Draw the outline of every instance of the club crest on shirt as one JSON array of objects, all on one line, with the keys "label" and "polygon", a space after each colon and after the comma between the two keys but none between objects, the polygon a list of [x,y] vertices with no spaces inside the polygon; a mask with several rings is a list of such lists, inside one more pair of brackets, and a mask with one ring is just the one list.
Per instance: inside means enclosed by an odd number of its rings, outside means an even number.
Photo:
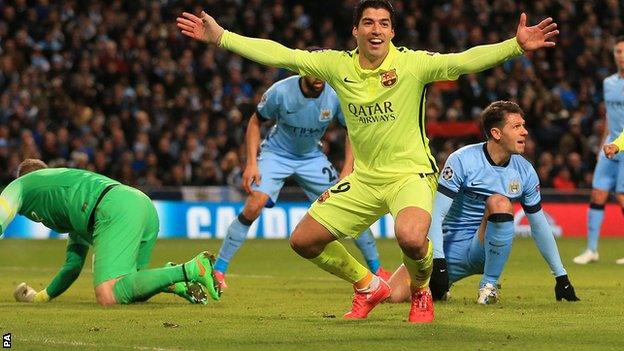
[{"label": "club crest on shirt", "polygon": [[518,194],[520,191],[521,186],[520,185],[519,181],[515,180],[512,180],[509,184],[509,185],[508,189],[510,194]]},{"label": "club crest on shirt", "polygon": [[319,117],[319,121],[322,121],[320,122],[331,120],[332,117],[331,110],[327,108],[323,109],[322,108]]},{"label": "club crest on shirt", "polygon": [[330,196],[330,194],[328,190],[326,190],[318,197],[317,202],[321,204],[325,202]]},{"label": "club crest on shirt", "polygon": [[449,180],[453,177],[453,173],[454,173],[451,167],[449,165],[442,170],[442,178],[445,180]]},{"label": "club crest on shirt", "polygon": [[381,80],[381,84],[386,87],[390,87],[394,85],[398,80],[398,76],[395,69],[389,71],[383,72],[380,74]]}]

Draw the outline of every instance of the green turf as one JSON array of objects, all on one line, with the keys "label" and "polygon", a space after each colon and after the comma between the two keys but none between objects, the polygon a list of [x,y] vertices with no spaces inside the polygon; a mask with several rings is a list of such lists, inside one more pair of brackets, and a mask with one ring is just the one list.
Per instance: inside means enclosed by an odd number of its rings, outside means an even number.
[{"label": "green turf", "polygon": [[[205,306],[188,304],[180,298],[162,294],[143,304],[102,308],[95,304],[91,281],[90,260],[79,280],[68,292],[51,303],[37,305],[16,303],[12,296],[13,287],[23,280],[37,288],[43,288],[63,261],[64,241],[0,240],[0,333],[12,333],[13,347],[18,350],[28,349],[187,350],[253,350],[276,349],[305,350],[486,350],[503,349],[622,350],[622,333],[624,322],[624,267],[615,265],[613,261],[624,254],[624,240],[606,239],[601,241],[601,262],[587,266],[574,266],[570,259],[584,247],[581,240],[558,240],[571,279],[582,301],[578,303],[556,302],[554,298],[554,281],[531,239],[517,239],[514,245],[512,256],[502,279],[501,304],[481,307],[475,304],[477,277],[468,278],[452,287],[452,301],[436,304],[436,321],[430,325],[410,325],[406,320],[409,304],[379,305],[365,321],[345,321],[340,318],[350,305],[351,289],[348,285],[321,271],[292,252],[285,241],[264,240],[248,241],[232,263],[228,277],[229,288],[220,302]],[[169,260],[184,261],[204,249],[216,252],[221,241],[163,240],[157,244],[151,266],[160,266]],[[382,240],[378,243],[385,266],[395,268],[401,256],[394,240]]]}]

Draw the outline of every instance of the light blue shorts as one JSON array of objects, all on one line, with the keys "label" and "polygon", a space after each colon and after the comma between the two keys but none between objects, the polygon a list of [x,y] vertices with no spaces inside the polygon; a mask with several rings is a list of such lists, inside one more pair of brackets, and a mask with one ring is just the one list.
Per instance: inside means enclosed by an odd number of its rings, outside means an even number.
[{"label": "light blue shorts", "polygon": [[338,181],[338,173],[325,155],[321,153],[316,157],[301,159],[285,157],[265,150],[264,149],[258,158],[258,166],[261,178],[260,186],[254,183],[252,187],[255,191],[262,192],[270,196],[270,200],[266,206],[271,208],[277,201],[279,193],[285,181],[289,176],[293,176],[296,181],[311,201],[315,200],[326,190]]},{"label": "light blue shorts", "polygon": [[[476,229],[463,229],[454,233],[446,234],[444,240],[443,249],[447,262],[447,266],[449,277],[449,281],[451,284],[459,280],[468,276],[483,273],[485,260],[485,251],[484,246],[479,239],[477,234],[478,228]],[[456,241],[452,241],[453,237],[462,239]],[[452,238],[446,239],[450,235]]]},{"label": "light blue shorts", "polygon": [[614,159],[610,160],[601,152],[598,158],[598,161],[594,171],[592,184],[592,188],[608,191],[614,191],[618,193],[624,193],[624,160],[619,153]]}]

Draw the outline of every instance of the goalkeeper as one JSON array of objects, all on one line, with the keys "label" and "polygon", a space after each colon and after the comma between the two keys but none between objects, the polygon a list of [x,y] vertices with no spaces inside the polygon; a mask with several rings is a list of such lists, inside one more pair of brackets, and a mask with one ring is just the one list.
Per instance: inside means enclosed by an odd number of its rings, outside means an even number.
[{"label": "goalkeeper", "polygon": [[79,275],[85,261],[89,245],[94,247],[93,268],[94,285],[97,302],[102,305],[125,304],[146,300],[160,292],[171,292],[186,298],[192,302],[207,302],[206,292],[217,301],[219,297],[213,281],[211,256],[204,251],[185,264],[155,269],[146,269],[159,231],[159,222],[157,213],[150,199],[140,191],[98,174],[83,170],[62,168],[48,169],[45,163],[36,159],[27,159],[18,166],[18,178],[9,184],[0,195],[0,235],[18,213],[60,233],[69,232],[65,263],[46,288],[38,292],[24,283],[20,284],[15,291],[15,299],[22,302],[46,302],[60,295],[69,288]]}]

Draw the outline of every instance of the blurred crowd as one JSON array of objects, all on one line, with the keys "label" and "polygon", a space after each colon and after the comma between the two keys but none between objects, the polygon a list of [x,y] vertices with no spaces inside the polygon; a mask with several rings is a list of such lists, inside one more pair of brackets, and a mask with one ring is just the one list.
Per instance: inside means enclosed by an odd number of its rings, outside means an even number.
[{"label": "blurred crowd", "polygon": [[[19,0],[0,2],[0,184],[10,182],[21,159],[38,157],[52,165],[90,169],[134,186],[238,185],[245,162],[245,126],[263,92],[276,81],[293,73],[261,66],[227,52],[184,38],[177,30],[174,19],[183,11],[198,13],[203,9],[214,15],[223,27],[245,35],[274,39],[290,47],[303,48],[314,45],[338,49],[351,49],[356,45],[350,34],[354,1],[213,0],[197,1],[78,1]],[[602,101],[602,79],[615,72],[612,51],[615,36],[623,32],[624,5],[617,0],[577,1],[518,1],[508,0],[400,1],[393,2],[397,11],[395,45],[438,52],[458,52],[476,45],[499,42],[514,35],[520,12],[526,11],[531,24],[552,15],[561,29],[556,48],[535,52],[483,73],[465,76],[456,82],[433,83],[427,94],[427,116],[430,123],[478,120],[479,111],[492,101],[511,98],[525,109],[530,136],[526,157],[536,166],[543,186],[561,189],[588,188],[603,134],[605,111]],[[344,129],[333,125],[324,138],[324,149],[339,168],[343,155]],[[474,138],[432,138],[431,144],[439,162],[443,162],[450,152],[466,143],[481,140]]]}]

